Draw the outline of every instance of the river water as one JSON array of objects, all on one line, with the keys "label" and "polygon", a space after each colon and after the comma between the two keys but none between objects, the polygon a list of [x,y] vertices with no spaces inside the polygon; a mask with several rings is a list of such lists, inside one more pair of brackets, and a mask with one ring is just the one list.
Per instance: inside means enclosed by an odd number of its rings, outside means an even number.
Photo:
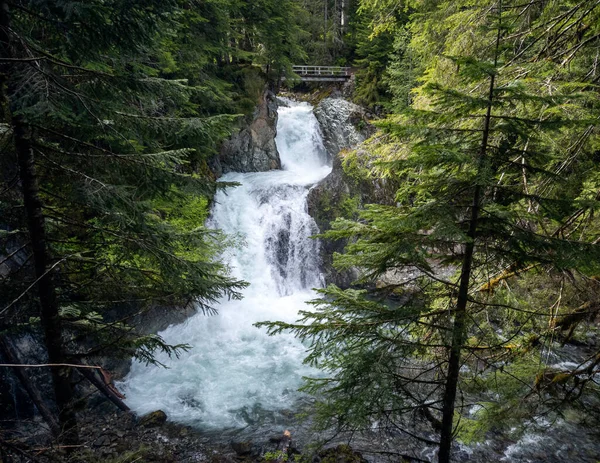
[{"label": "river water", "polygon": [[157,359],[168,367],[146,366],[135,361],[122,386],[127,397],[127,403],[138,415],[160,409],[166,412],[170,420],[208,430],[237,429],[269,423],[285,423],[301,396],[297,391],[303,376],[314,372],[302,364],[306,348],[291,335],[268,336],[265,329],[252,326],[258,321],[271,320],[295,321],[299,311],[308,309],[304,302],[315,297],[312,288],[323,286],[319,270],[318,240],[309,238],[319,231],[308,213],[306,201],[309,188],[331,171],[318,126],[310,105],[288,101],[289,107],[279,108],[278,134],[276,140],[282,162],[283,170],[255,173],[231,173],[224,176],[222,181],[239,182],[241,186],[218,192],[208,224],[238,238],[239,246],[229,249],[225,258],[235,276],[250,283],[241,301],[223,299],[216,307],[218,315],[208,316],[199,313],[180,325],[172,326],[160,333],[168,344],[190,344],[193,348],[176,359],[159,354]]},{"label": "river water", "polygon": [[[258,440],[290,428],[297,443],[302,444],[312,440],[308,423],[300,424],[293,415],[311,401],[297,391],[303,376],[319,374],[302,363],[307,349],[289,333],[269,338],[264,330],[252,326],[259,321],[269,320],[296,321],[299,310],[309,310],[305,302],[315,297],[311,289],[324,285],[319,271],[318,242],[310,237],[319,231],[307,211],[306,199],[310,187],[325,177],[330,171],[318,124],[308,103],[288,102],[289,107],[279,107],[278,133],[276,141],[283,165],[283,170],[257,173],[229,173],[221,179],[242,185],[217,193],[208,225],[237,238],[239,245],[229,249],[224,257],[235,276],[250,283],[241,301],[222,300],[216,307],[218,314],[210,317],[199,313],[182,324],[172,326],[160,333],[169,344],[189,344],[193,348],[176,359],[159,354],[156,358],[168,367],[147,366],[134,362],[129,374],[119,386],[127,396],[127,404],[139,415],[160,409],[166,412],[170,420],[202,429],[217,441],[225,443],[231,438]],[[487,462],[492,461],[538,463],[595,462],[600,460],[600,448],[594,430],[561,420],[549,421],[545,418],[529,424],[516,434],[495,433],[484,442],[467,446],[457,443],[454,452],[455,461]],[[379,434],[374,423],[372,432],[354,436],[353,445],[373,462],[384,461],[378,451],[403,451],[425,461],[436,460],[436,448],[423,446],[400,435]]]}]

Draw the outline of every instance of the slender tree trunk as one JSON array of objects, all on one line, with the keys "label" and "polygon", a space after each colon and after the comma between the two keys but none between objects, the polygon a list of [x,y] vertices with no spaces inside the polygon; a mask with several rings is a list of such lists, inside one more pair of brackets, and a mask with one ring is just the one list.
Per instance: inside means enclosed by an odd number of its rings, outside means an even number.
[{"label": "slender tree trunk", "polygon": [[[469,228],[467,233],[468,241],[465,246],[465,251],[462,264],[460,282],[456,306],[446,381],[443,399],[442,422],[438,459],[438,463],[449,463],[453,438],[453,424],[455,405],[459,376],[461,355],[467,332],[467,305],[474,251],[483,192],[483,188],[478,178],[474,191]],[[491,118],[495,85],[495,74],[491,74],[490,79],[486,114],[481,143],[478,156],[478,176],[483,172],[485,166],[490,132]],[[499,25],[496,43],[496,48],[494,62],[494,68],[497,64],[501,29]]]},{"label": "slender tree trunk", "polygon": [[[47,249],[45,224],[35,168],[35,160],[29,132],[22,120],[17,115],[12,121],[19,168],[19,173],[32,248],[40,307],[41,324],[43,328],[49,363],[57,364],[68,363],[63,350],[61,321],[52,278],[52,273],[48,271],[49,258]],[[71,382],[71,369],[67,367],[52,367],[51,371],[56,402],[59,410],[59,423],[61,427],[61,441],[68,444],[78,444],[78,436],[76,418],[72,409],[73,393]]]},{"label": "slender tree trunk", "polygon": [[467,305],[471,271],[480,205],[481,188],[478,184],[475,189],[473,200],[471,218],[468,235],[469,240],[465,247],[465,252],[462,265],[460,283],[453,328],[450,352],[443,402],[443,410],[439,452],[438,457],[439,463],[448,463],[450,459],[451,446],[453,438],[453,423],[456,395],[459,376],[461,353],[466,335]]},{"label": "slender tree trunk", "polygon": [[[35,167],[34,153],[30,138],[30,130],[21,116],[16,115],[10,100],[12,83],[10,77],[13,64],[8,63],[0,68],[0,96],[4,110],[4,119],[12,125],[14,144],[19,167],[19,176],[28,228],[32,250],[40,309],[40,315],[49,362],[54,364],[67,363],[62,347],[62,329],[58,306],[51,272],[47,270],[50,259],[48,254],[45,223]],[[68,444],[78,444],[78,435],[75,415],[72,409],[73,393],[70,378],[71,368],[61,367],[53,367],[51,371],[55,398],[59,410],[60,440]],[[0,0],[0,52],[3,57],[14,59],[20,57],[14,52],[10,33],[10,18],[7,0]]]},{"label": "slender tree trunk", "polygon": [[[462,348],[465,341],[467,328],[466,324],[467,318],[467,310],[468,294],[470,286],[470,280],[479,215],[482,189],[480,185],[476,185],[474,192],[469,230],[467,235],[469,240],[465,247],[465,251],[462,265],[459,289],[455,313],[450,352],[443,402],[443,411],[439,453],[438,458],[439,463],[448,463],[450,459],[450,453],[453,436],[453,422]],[[490,129],[486,120],[485,146],[487,146],[487,133]]]},{"label": "slender tree trunk", "polygon": [[327,43],[328,21],[328,4],[329,0],[324,0],[324,41],[326,45]]}]

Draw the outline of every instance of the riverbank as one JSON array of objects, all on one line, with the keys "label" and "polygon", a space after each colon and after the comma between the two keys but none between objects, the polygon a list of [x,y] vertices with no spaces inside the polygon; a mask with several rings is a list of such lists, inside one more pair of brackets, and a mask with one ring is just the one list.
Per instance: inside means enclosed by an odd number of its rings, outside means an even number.
[{"label": "riverbank", "polygon": [[196,428],[167,421],[167,416],[160,410],[138,418],[132,413],[112,411],[109,403],[100,403],[79,417],[81,444],[67,448],[53,445],[41,438],[31,438],[26,442],[2,434],[0,442],[0,455],[2,462],[37,463],[67,462],[80,463],[267,463],[282,463],[286,461],[324,463],[368,463],[361,454],[344,444],[332,445],[320,450],[297,448],[294,436],[287,431],[264,436],[261,441],[237,440],[217,444],[214,434],[202,432]]}]

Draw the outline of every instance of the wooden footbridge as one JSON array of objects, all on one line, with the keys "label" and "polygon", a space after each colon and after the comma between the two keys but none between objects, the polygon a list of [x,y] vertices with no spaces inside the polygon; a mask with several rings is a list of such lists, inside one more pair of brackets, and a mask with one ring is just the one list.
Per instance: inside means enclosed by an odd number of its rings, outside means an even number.
[{"label": "wooden footbridge", "polygon": [[299,76],[301,81],[306,82],[346,82],[352,75],[352,71],[350,67],[328,66],[293,65],[293,72]]}]

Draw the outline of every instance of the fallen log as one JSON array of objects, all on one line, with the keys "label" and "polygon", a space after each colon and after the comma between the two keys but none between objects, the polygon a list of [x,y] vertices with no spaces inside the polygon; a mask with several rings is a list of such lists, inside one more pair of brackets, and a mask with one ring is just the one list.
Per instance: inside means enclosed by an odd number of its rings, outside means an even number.
[{"label": "fallen log", "polygon": [[[112,382],[110,373],[99,366],[86,365],[73,363],[55,364],[25,364],[11,363],[9,364],[0,364],[0,367],[12,367],[16,370],[26,368],[36,368],[45,367],[66,366],[76,368],[78,372],[88,379],[94,386],[119,408],[124,411],[130,411],[130,408],[121,400],[126,397],[118,391]],[[102,380],[96,376],[92,370],[99,370],[102,376]]]},{"label": "fallen log", "polygon": [[[105,372],[103,375],[103,379],[101,379],[92,371],[85,369],[79,370],[79,372],[87,379],[102,393],[121,410],[129,412],[130,409],[122,400],[124,396],[116,390],[115,386],[110,382],[107,385],[105,382],[107,377]],[[110,375],[108,375],[109,381],[110,381]],[[101,370],[101,372],[105,370]]]}]

